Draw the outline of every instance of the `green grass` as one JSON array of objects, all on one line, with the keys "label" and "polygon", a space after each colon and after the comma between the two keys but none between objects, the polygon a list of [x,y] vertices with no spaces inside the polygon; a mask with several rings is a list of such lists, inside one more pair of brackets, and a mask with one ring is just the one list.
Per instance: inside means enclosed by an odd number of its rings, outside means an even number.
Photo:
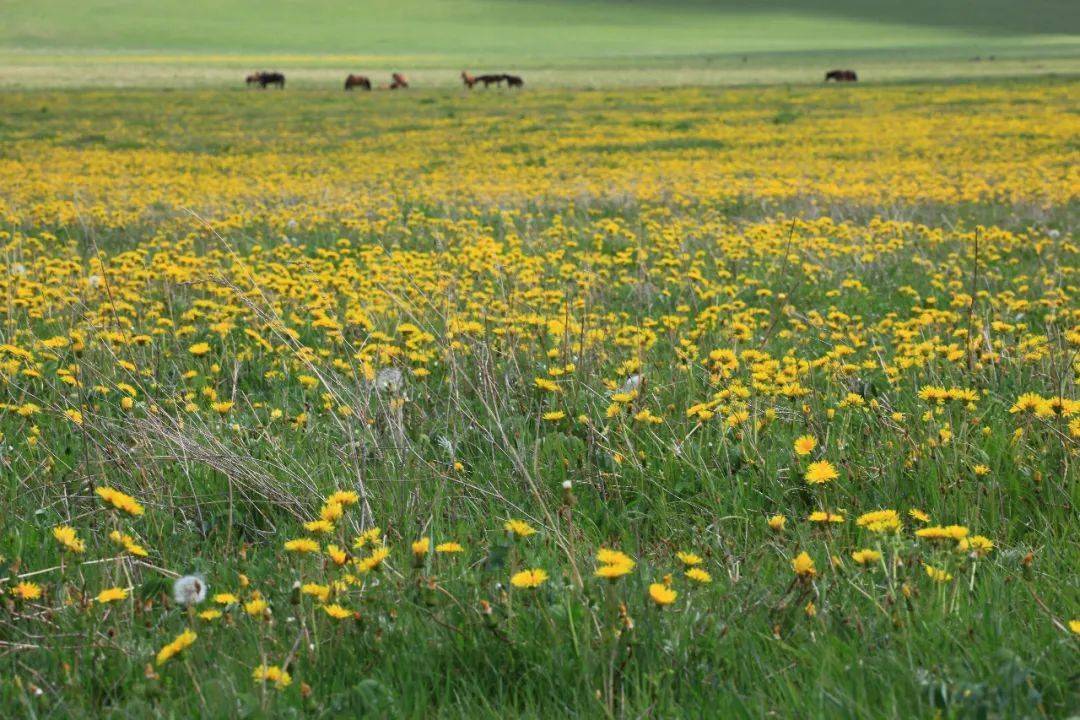
[{"label": "green grass", "polygon": [[[618,84],[619,71],[638,70],[634,84],[719,84],[807,80],[834,63],[860,63],[882,78],[941,77],[943,67],[959,76],[972,75],[972,58],[1032,61],[1023,69],[1004,64],[975,73],[1002,75],[1077,71],[1080,10],[1066,0],[1040,0],[1023,4],[1001,0],[974,4],[968,0],[872,3],[835,0],[801,3],[767,0],[747,4],[727,1],[567,0],[390,0],[297,2],[140,0],[43,0],[31,4],[6,0],[0,3],[0,56],[6,61],[0,83],[25,85],[90,84],[223,84],[240,69],[270,65],[284,69],[333,68],[335,78],[345,70],[453,70],[424,80],[431,84],[449,84],[460,68],[505,67],[582,71],[537,80],[550,84]],[[669,68],[688,68],[690,75],[673,79]],[[1034,69],[1035,60],[1052,62]],[[668,68],[655,76],[644,71]]]},{"label": "green grass", "polygon": [[[439,168],[462,162],[461,137],[480,137],[495,155],[523,161],[548,157],[568,184],[607,165],[636,164],[645,181],[672,157],[711,161],[738,154],[751,139],[774,142],[798,168],[799,148],[780,144],[789,129],[844,124],[851,132],[888,114],[914,123],[945,116],[957,127],[991,118],[1070,122],[1067,80],[1009,81],[990,85],[576,92],[546,90],[522,96],[441,91],[349,97],[319,90],[288,92],[5,92],[0,116],[0,161],[12,177],[26,178],[39,152],[75,161],[41,173],[71,173],[58,195],[6,206],[0,255],[0,345],[66,334],[74,323],[152,332],[151,314],[193,326],[214,350],[194,359],[187,350],[196,337],[169,333],[145,346],[91,342],[87,348],[35,352],[38,377],[22,377],[7,366],[13,354],[1,348],[0,403],[38,402],[45,410],[33,419],[0,409],[0,579],[61,563],[49,529],[63,521],[75,525],[90,544],[85,560],[108,558],[118,551],[104,536],[116,523],[133,529],[151,550],[150,567],[125,560],[45,572],[42,609],[15,603],[0,582],[0,718],[1070,718],[1080,705],[1074,670],[1078,642],[1053,621],[1079,618],[1077,445],[1040,421],[1015,417],[1007,409],[1026,390],[1077,398],[1075,359],[1061,334],[1076,324],[1076,203],[816,204],[805,215],[834,217],[839,226],[794,227],[804,196],[779,205],[744,197],[725,204],[624,198],[501,205],[471,188],[487,175],[461,166],[460,195],[425,195],[438,185]],[[218,272],[245,276],[230,252],[180,207],[170,191],[198,195],[204,181],[228,247],[248,256],[254,245],[286,252],[281,273],[299,271],[341,245],[376,249],[369,261],[424,253],[456,282],[444,297],[395,296],[429,314],[379,317],[379,331],[414,321],[437,336],[438,360],[427,380],[410,380],[402,441],[386,402],[325,360],[314,361],[378,421],[344,427],[294,380],[309,369],[286,352],[244,354],[243,297],[211,282]],[[460,311],[485,320],[489,308],[511,297],[550,321],[587,309],[615,325],[680,314],[689,318],[713,303],[725,306],[716,324],[696,339],[701,348],[751,347],[776,357],[820,358],[834,343],[866,342],[851,359],[871,362],[857,371],[812,370],[807,398],[788,400],[754,392],[755,421],[767,406],[781,412],[759,431],[729,432],[717,420],[695,429],[681,411],[729,382],[711,380],[699,362],[680,370],[674,334],[643,351],[608,341],[574,359],[581,365],[565,401],[593,418],[592,424],[544,424],[537,417],[548,402],[529,382],[577,341],[538,325],[520,347],[487,335],[445,363],[446,319],[438,314],[470,287],[486,292]],[[302,535],[323,494],[360,478],[387,533],[392,568],[361,598],[362,621],[331,624],[311,602],[293,604],[292,580],[333,575],[315,560],[281,552],[281,542]],[[982,273],[979,322],[993,318],[1026,327],[992,332],[1004,343],[1002,361],[974,371],[940,358],[887,381],[882,364],[898,352],[889,313],[919,317],[924,302],[945,310],[977,261]],[[149,670],[156,651],[193,620],[169,601],[165,571],[205,573],[213,591],[238,590],[239,572],[273,602],[274,621],[196,622],[199,640],[184,656]],[[853,526],[858,512],[884,507],[920,507],[942,524],[967,523],[999,546],[985,560],[911,540],[880,539]],[[364,171],[334,176],[353,189],[350,206],[296,229],[267,219],[293,198],[291,182],[351,160],[374,159]],[[829,531],[801,519],[820,502],[800,479],[792,440],[812,430],[845,476],[823,492],[849,523]],[[609,400],[602,381],[639,356],[649,379],[644,401],[667,417],[655,431],[603,419]],[[335,271],[312,287],[275,297],[301,343],[351,357],[310,321],[309,310],[328,295],[337,310]],[[930,446],[941,420],[917,420],[928,407],[915,394],[919,384],[971,386],[986,391],[976,411],[946,411],[955,436],[950,446]],[[123,207],[143,188],[96,199],[87,188],[103,173],[141,175],[158,152],[169,157],[146,174],[160,207],[115,223],[98,206]],[[649,605],[646,587],[666,572],[679,572],[673,553],[690,548],[704,555],[716,582],[706,589],[681,583],[679,604],[662,610]],[[11,279],[17,267],[67,280],[73,291],[45,318],[27,313]],[[884,569],[861,571],[848,560],[850,549],[876,543],[903,560],[912,598],[889,586]],[[457,561],[410,568],[409,542],[424,534],[461,541],[470,553]],[[640,566],[615,586],[588,577],[601,544],[633,553]],[[119,521],[104,510],[90,489],[107,483],[138,495],[147,515]],[[1037,124],[1029,136],[1009,137],[1016,161],[975,164],[971,173],[1014,173],[1045,147]],[[734,255],[718,242],[756,230],[764,238],[795,236],[795,264],[782,242],[759,255]],[[252,683],[251,668],[291,656],[295,683],[280,694]],[[855,158],[839,132],[836,165],[906,161],[883,136]],[[535,592],[502,597],[511,567],[546,566],[553,580]],[[746,304],[767,311],[751,343],[733,341],[725,321]],[[75,198],[87,215],[71,223],[34,223],[36,205]],[[851,390],[906,414],[902,427],[869,408],[827,414]],[[773,304],[757,290],[784,291],[794,311],[778,322],[795,334],[766,333]],[[793,582],[788,559],[809,548],[822,572],[814,584]],[[59,412],[102,382],[112,395],[85,398],[94,409],[80,429]],[[951,343],[967,324],[935,320],[917,331],[916,340]],[[130,584],[137,600],[103,607],[82,600],[105,586]],[[542,532],[511,544],[500,529],[506,516],[529,516]],[[118,294],[87,297],[99,249]],[[1027,335],[1052,337],[1048,358],[1023,362],[1017,339]],[[182,418],[185,447],[137,419]],[[227,420],[206,409],[202,388],[240,401]],[[613,263],[609,279],[582,296],[565,266],[587,277]],[[957,576],[953,584],[932,585],[920,562],[948,562]],[[990,262],[973,256],[971,227],[992,226]],[[847,314],[820,331],[796,330],[808,311]],[[241,318],[230,338],[218,337],[203,312]],[[605,143],[595,127],[667,136]],[[116,381],[139,386],[131,414],[116,404]],[[191,280],[171,274],[217,252],[216,265]],[[271,178],[240,211],[228,204],[248,183]],[[85,380],[84,391],[59,382],[57,372],[76,364]],[[970,143],[973,156],[993,144],[984,136],[950,135],[949,143]],[[908,218],[922,228],[884,230],[869,218]],[[720,123],[745,131],[723,143],[706,135]],[[768,531],[764,519],[777,511],[789,516],[783,535]],[[699,262],[715,295],[681,270]],[[467,254],[482,238],[500,243],[484,250],[477,269]],[[587,578],[580,587],[568,571],[565,544]],[[822,243],[860,246],[856,255],[822,253]],[[186,390],[204,407],[195,415],[176,404]],[[302,411],[313,414],[308,427],[294,432],[285,424]],[[117,356],[152,371],[151,377],[121,371]],[[397,150],[420,164],[391,173]],[[616,602],[624,598],[634,629],[619,624]],[[379,295],[380,284],[352,298],[357,307]],[[577,503],[571,509],[559,487],[572,480]],[[977,480],[969,466],[985,461],[993,470]],[[566,295],[523,297],[522,286]],[[853,276],[870,287],[835,292]],[[831,553],[845,558],[843,571],[827,570]],[[1031,242],[1011,243],[999,238],[1030,231]],[[422,576],[434,576],[445,593],[429,592]],[[898,243],[891,251],[872,247],[881,236]],[[820,615],[806,618],[804,602],[813,597]],[[481,614],[481,599],[497,606],[490,620]]]},{"label": "green grass", "polygon": [[1080,13],[1073,2],[1042,0],[1021,4],[1000,0],[978,3],[978,12],[968,0],[905,3],[809,2],[675,2],[600,0],[573,2],[554,0],[461,0],[449,3],[436,0],[316,0],[309,2],[134,0],[43,0],[33,4],[5,2],[0,45],[33,49],[133,51],[159,50],[222,53],[292,53],[512,59],[713,54],[717,53],[895,47],[970,43],[980,37],[1066,36],[1080,32]]}]

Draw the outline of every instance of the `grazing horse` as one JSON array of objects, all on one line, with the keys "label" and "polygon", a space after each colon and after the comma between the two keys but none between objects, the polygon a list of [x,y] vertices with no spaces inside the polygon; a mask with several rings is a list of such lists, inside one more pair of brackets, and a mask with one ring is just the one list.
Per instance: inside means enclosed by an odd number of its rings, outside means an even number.
[{"label": "grazing horse", "polygon": [[409,85],[404,75],[400,73],[392,73],[392,81],[389,87],[390,90],[403,89],[407,89]]},{"label": "grazing horse", "polygon": [[279,72],[260,72],[247,78],[248,84],[257,83],[260,87],[264,89],[269,85],[277,85],[283,90],[285,86],[285,75]]},{"label": "grazing horse", "polygon": [[519,88],[523,87],[524,83],[523,79],[519,76],[508,74],[504,74],[504,78],[510,88]]},{"label": "grazing horse", "polygon": [[261,73],[254,73],[248,75],[245,80],[247,86],[251,86],[258,83],[260,78]]},{"label": "grazing horse", "polygon": [[472,89],[477,83],[483,83],[484,87],[488,87],[493,83],[497,85],[501,84],[507,76],[500,74],[484,74],[476,76],[470,75],[467,71],[462,71],[461,76],[464,83],[467,88]]},{"label": "grazing horse", "polygon": [[345,81],[344,88],[347,92],[355,87],[359,87],[369,92],[372,88],[370,80],[367,76],[349,74]]},{"label": "grazing horse", "polygon": [[858,78],[854,70],[833,70],[827,72],[825,76],[825,82],[832,80],[839,82],[856,82]]}]

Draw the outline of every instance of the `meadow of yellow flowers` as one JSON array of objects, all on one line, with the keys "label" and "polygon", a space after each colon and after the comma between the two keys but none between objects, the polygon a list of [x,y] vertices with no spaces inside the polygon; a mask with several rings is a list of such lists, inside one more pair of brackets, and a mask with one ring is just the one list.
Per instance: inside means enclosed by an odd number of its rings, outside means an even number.
[{"label": "meadow of yellow flowers", "polygon": [[1073,80],[971,84],[715,89],[344,96],[327,92],[5,92],[0,132],[0,492],[0,706],[5,717],[639,717],[1062,717],[1080,708],[1075,674],[1080,626],[1077,469],[1080,434],[1080,267],[1074,234],[1080,183],[1080,123]]}]

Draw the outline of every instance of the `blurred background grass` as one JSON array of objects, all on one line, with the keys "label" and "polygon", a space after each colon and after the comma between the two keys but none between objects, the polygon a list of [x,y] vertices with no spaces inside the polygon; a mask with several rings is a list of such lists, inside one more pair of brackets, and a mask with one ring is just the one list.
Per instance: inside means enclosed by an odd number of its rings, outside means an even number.
[{"label": "blurred background grass", "polygon": [[853,0],[674,0],[360,0],[225,0],[38,0],[33,3],[0,0],[0,84],[11,86],[116,85],[172,86],[235,84],[237,72],[263,67],[299,71],[305,82],[337,84],[343,71],[416,70],[426,85],[453,85],[460,69],[512,68],[532,70],[534,83],[562,85],[721,84],[816,81],[829,65],[857,65],[868,80],[994,76],[1080,72],[1080,3],[1063,0],[917,0],[906,2],[864,2]]}]

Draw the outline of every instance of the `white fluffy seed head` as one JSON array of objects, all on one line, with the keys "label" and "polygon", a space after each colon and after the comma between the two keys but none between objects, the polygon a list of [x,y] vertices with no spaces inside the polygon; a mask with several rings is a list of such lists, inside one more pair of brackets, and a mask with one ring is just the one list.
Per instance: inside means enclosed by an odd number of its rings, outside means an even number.
[{"label": "white fluffy seed head", "polygon": [[207,592],[207,585],[204,578],[200,575],[187,575],[179,578],[174,582],[173,589],[173,596],[176,603],[183,606],[190,606],[200,603],[206,598]]},{"label": "white fluffy seed head", "polygon": [[562,486],[564,490],[569,490],[572,488],[572,484],[571,480],[567,479],[562,482]]},{"label": "white fluffy seed head", "polygon": [[404,377],[402,372],[399,368],[393,367],[389,367],[378,370],[374,383],[375,389],[380,392],[389,392],[393,393],[401,390],[404,384]]}]

